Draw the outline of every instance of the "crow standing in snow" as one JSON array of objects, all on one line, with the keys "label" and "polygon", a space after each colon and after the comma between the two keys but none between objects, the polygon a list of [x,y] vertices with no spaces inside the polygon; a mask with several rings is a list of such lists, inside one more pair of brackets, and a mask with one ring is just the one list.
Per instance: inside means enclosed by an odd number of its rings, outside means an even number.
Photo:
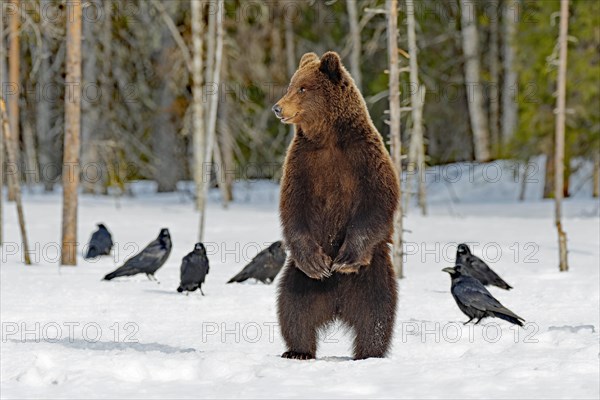
[{"label": "crow standing in snow", "polygon": [[512,289],[512,287],[507,283],[486,264],[483,260],[472,254],[469,248],[466,244],[459,244],[456,255],[456,264],[462,264],[465,268],[464,273],[468,274],[480,281],[484,286],[493,285],[506,290]]},{"label": "crow standing in snow", "polygon": [[180,293],[184,291],[192,292],[198,288],[203,296],[205,296],[200,286],[204,283],[206,275],[209,273],[209,261],[207,257],[205,248],[202,243],[196,243],[193,251],[186,255],[182,260],[180,275],[180,285],[177,290]]},{"label": "crow standing in snow", "polygon": [[460,264],[453,267],[443,268],[442,271],[449,273],[451,277],[451,292],[458,306],[463,313],[470,318],[465,325],[477,317],[476,325],[485,317],[497,317],[517,325],[523,326],[524,319],[518,316],[504,306],[490,294],[480,281],[464,273],[465,266]]},{"label": "crow standing in snow", "polygon": [[98,256],[105,255],[110,255],[111,250],[113,246],[113,243],[111,235],[104,224],[101,223],[97,224],[98,229],[92,234],[89,244],[87,253],[84,259],[89,259],[94,258]]},{"label": "crow standing in snow", "polygon": [[126,261],[125,264],[113,272],[105,276],[103,280],[110,280],[118,277],[135,275],[139,273],[145,273],[148,279],[158,281],[154,276],[156,272],[166,261],[172,249],[172,244],[170,235],[168,229],[162,228],[158,237],[144,248],[141,252]]},{"label": "crow standing in snow", "polygon": [[245,266],[241,271],[226,283],[239,282],[243,282],[250,278],[253,278],[262,282],[263,283],[271,283],[282,268],[286,259],[286,254],[281,240],[272,244],[266,249],[262,251],[252,259],[250,263]]}]

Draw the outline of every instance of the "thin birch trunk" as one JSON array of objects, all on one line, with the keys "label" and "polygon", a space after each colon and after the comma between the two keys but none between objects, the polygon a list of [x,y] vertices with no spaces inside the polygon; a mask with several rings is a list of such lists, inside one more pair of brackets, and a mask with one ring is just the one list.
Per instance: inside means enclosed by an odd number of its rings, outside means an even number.
[{"label": "thin birch trunk", "polygon": [[557,97],[556,120],[555,157],[555,186],[554,190],[555,204],[555,223],[557,228],[559,249],[559,271],[568,271],[567,244],[567,236],[562,226],[562,205],[564,181],[564,163],[565,141],[566,86],[567,58],[567,38],[568,32],[569,4],[569,0],[562,0],[560,13],[559,58],[558,85]]},{"label": "thin birch trunk", "polygon": [[[113,28],[112,19],[112,2],[105,1],[103,4],[105,17],[103,26],[101,27],[102,31],[102,35],[101,39],[102,45],[102,63],[100,84],[102,92],[102,96],[100,100],[103,113],[102,118],[98,121],[102,121],[102,127],[101,131],[97,133],[97,138],[100,140],[112,139],[111,135],[113,122],[113,113],[112,109],[113,103],[113,76],[111,75],[112,65],[110,61],[113,57],[112,38],[112,32]],[[104,157],[105,173],[102,177],[101,188],[102,193],[108,194],[108,185],[111,184],[111,177],[113,173],[115,165],[111,161],[117,162],[117,157]],[[121,179],[115,179],[114,182],[121,182]]]},{"label": "thin birch trunk", "polygon": [[503,5],[503,16],[502,20],[503,24],[503,72],[502,105],[501,128],[501,141],[503,145],[509,142],[514,135],[517,127],[517,121],[518,117],[517,110],[517,101],[516,97],[517,91],[517,80],[518,78],[515,67],[515,39],[519,5],[517,0],[511,0]]},{"label": "thin birch trunk", "polygon": [[461,30],[465,63],[465,85],[467,93],[468,106],[472,131],[475,157],[477,161],[484,162],[490,160],[488,120],[484,107],[483,89],[481,83],[480,73],[479,50],[479,41],[476,20],[476,8],[473,0],[461,0]]},{"label": "thin birch trunk", "polygon": [[[286,60],[287,69],[288,75],[288,79],[292,77],[296,70],[297,62],[296,64],[295,47],[295,38],[293,26],[293,21],[292,17],[284,13],[285,40]],[[288,136],[288,141],[291,141],[294,135],[294,126],[290,124]],[[273,103],[278,99],[271,99]]]},{"label": "thin birch trunk", "polygon": [[[97,124],[99,117],[99,105],[91,96],[95,94],[92,88],[96,88],[97,78],[97,64],[96,49],[97,39],[94,27],[97,22],[86,18],[83,22],[83,53],[86,57],[83,61],[83,83],[82,87],[89,88],[90,99],[86,95],[82,100],[81,129],[81,164],[83,169],[82,180],[82,188],[85,193],[92,193],[95,191],[98,177],[94,175],[101,170],[97,164],[98,158],[98,142],[94,139],[95,133],[99,131],[97,128]],[[103,5],[93,0],[95,2],[95,6],[98,10]],[[87,89],[84,93],[88,93]]]},{"label": "thin birch trunk", "polygon": [[288,77],[291,77],[294,73],[296,69],[295,44],[295,39],[293,27],[293,22],[292,17],[284,13],[285,40],[286,59],[286,63],[287,67]]},{"label": "thin birch trunk", "polygon": [[3,238],[3,229],[4,219],[3,215],[4,179],[4,124],[0,124],[0,185],[0,247],[4,243]]},{"label": "thin birch trunk", "polygon": [[[14,192],[19,224],[21,234],[23,255],[24,263],[27,265],[31,265],[30,255],[27,236],[24,212],[22,204],[20,184],[16,180],[14,188]],[[2,131],[3,135],[0,139],[0,143],[3,139],[8,145],[11,141],[11,134],[8,116],[7,115],[4,99],[0,99],[0,117],[2,121]],[[14,147],[7,145],[6,153],[7,153],[9,163],[15,163],[15,156]],[[2,181],[0,178],[0,186]],[[0,151],[2,146],[0,144]]]},{"label": "thin birch trunk", "polygon": [[[36,105],[36,123],[35,127],[38,147],[38,163],[41,179],[44,185],[45,191],[49,192],[53,190],[54,184],[58,179],[57,165],[52,162],[57,159],[53,155],[53,151],[56,147],[53,140],[51,130],[53,101],[43,91]],[[38,72],[38,87],[45,88],[52,84],[52,70],[49,58],[50,57],[49,40],[45,35],[41,35],[41,48],[42,58]],[[50,0],[42,0],[40,4],[45,11],[51,5]]]},{"label": "thin birch trunk", "polygon": [[[387,18],[387,30],[389,73],[389,103],[391,151],[391,157],[398,174],[401,185],[402,169],[401,155],[400,106],[399,73],[398,46],[398,27],[397,23],[398,17],[397,12],[398,8],[398,4],[397,0],[386,0]],[[402,243],[403,225],[402,196],[400,191],[398,202],[398,208],[394,220],[394,231],[393,240],[392,259],[395,271],[398,278],[403,278],[403,258]]]},{"label": "thin birch trunk", "polygon": [[[222,62],[223,36],[224,32],[223,27],[223,12],[224,4],[223,0],[218,0],[217,4],[216,25],[216,45],[215,52],[214,71],[212,75],[212,83],[216,89],[215,93],[211,97],[209,102],[210,108],[210,112],[207,129],[207,142],[206,144],[205,155],[207,162],[210,162],[212,157],[216,133],[216,122],[217,110],[220,94],[219,88],[220,84],[221,62]],[[205,180],[205,193],[207,193],[210,180]]]},{"label": "thin birch trunk", "polygon": [[223,155],[222,159],[223,163],[224,176],[221,182],[223,186],[223,202],[226,207],[233,199],[234,167],[233,144],[233,138],[231,134],[231,131],[227,122],[228,110],[229,108],[225,102],[222,107],[224,112],[220,122],[221,151]]},{"label": "thin birch trunk", "polygon": [[[3,215],[4,189],[4,128],[4,123],[0,123],[0,194],[0,247],[3,243],[3,231],[4,219]],[[0,88],[3,88],[5,83],[5,48],[3,35],[0,34]],[[0,32],[4,32],[4,18],[0,18]],[[0,96],[0,100],[3,100],[3,96]],[[1,4],[0,7],[4,7]],[[4,118],[0,116],[0,118]]]},{"label": "thin birch trunk", "polygon": [[595,153],[593,157],[593,186],[592,195],[595,199],[599,197],[600,187],[600,153],[596,152]]},{"label": "thin birch trunk", "polygon": [[[4,123],[0,123],[0,247],[4,243],[3,238],[3,230],[4,218],[3,214],[4,180]],[[3,51],[4,50],[0,49],[0,64],[2,63]],[[3,69],[0,65],[0,76],[3,72]],[[0,98],[0,100],[4,100]]]},{"label": "thin birch trunk", "polygon": [[[218,5],[217,0],[208,1],[208,18],[206,48],[206,53],[205,83],[207,91],[214,84],[213,79],[214,73],[216,34],[216,22],[218,11]],[[205,124],[210,120],[210,109],[212,105],[209,100],[204,110],[205,114]]]},{"label": "thin birch trunk", "polygon": [[81,81],[81,41],[82,19],[82,7],[81,2],[67,3],[68,11],[66,16],[67,22],[66,77],[65,81],[67,85],[65,96],[65,125],[63,179],[63,206],[62,229],[62,247],[61,264],[75,266],[77,262],[77,220],[78,198],[80,138],[80,115],[81,111],[80,96],[81,91],[79,85]]},{"label": "thin birch trunk", "polygon": [[[192,55],[193,107],[193,130],[194,162],[194,176],[196,195],[196,209],[203,212],[205,199],[202,187],[204,157],[205,137],[204,126],[205,128],[202,96],[203,76],[203,20],[202,3],[198,0],[191,0],[192,22],[192,39],[193,51]],[[199,240],[202,241],[202,230],[199,235]]]},{"label": "thin birch trunk", "polygon": [[520,176],[520,184],[519,201],[524,201],[526,193],[527,181],[527,175],[529,163],[529,158],[527,158],[525,162],[525,166],[524,167],[523,172]]},{"label": "thin birch trunk", "polygon": [[[221,172],[220,176],[219,185],[221,191],[223,207],[227,208],[228,204],[233,200],[233,185],[234,177],[232,173],[234,165],[233,148],[233,140],[229,126],[229,114],[228,97],[225,95],[221,102],[217,111],[218,127],[218,140],[215,141],[219,148],[220,160],[219,164]],[[227,58],[223,56],[221,69],[224,76],[227,70]]]},{"label": "thin birch trunk", "polygon": [[411,97],[411,104],[412,126],[410,140],[410,165],[418,170],[417,180],[418,202],[422,215],[426,215],[426,199],[424,175],[425,169],[425,161],[423,125],[422,119],[425,93],[425,87],[420,84],[418,73],[418,48],[416,40],[416,28],[414,6],[413,0],[406,0],[407,30],[409,54],[410,85]]},{"label": "thin birch trunk", "polygon": [[[20,140],[19,122],[20,72],[20,32],[20,12],[12,12],[8,18],[9,39],[8,60],[8,82],[16,92],[8,96],[7,102],[9,123],[11,131],[11,142],[7,142],[7,147],[14,152],[12,164],[16,169],[15,174],[11,174],[9,181],[8,201],[16,201],[15,194],[16,186],[20,184],[21,177],[20,158],[20,148],[19,144]],[[19,11],[21,8],[20,0],[11,0],[15,10]]]},{"label": "thin birch trunk", "polygon": [[[209,100],[210,112],[207,127],[206,143],[204,151],[204,162],[207,166],[211,164],[212,160],[215,135],[217,109],[219,96],[220,70],[222,57],[223,39],[223,9],[224,5],[223,0],[218,0],[216,14],[216,46],[214,68],[214,72],[212,75],[212,84],[218,89]],[[203,238],[205,227],[205,216],[206,212],[205,207],[200,210],[200,238]],[[210,175],[202,180],[202,190],[204,198],[207,198],[210,182]]]},{"label": "thin birch trunk", "polygon": [[357,9],[357,0],[346,0],[346,6],[348,15],[350,31],[350,36],[352,44],[352,48],[350,56],[350,66],[351,74],[356,85],[362,91],[362,79],[360,67],[361,65],[361,37]]},{"label": "thin birch trunk", "polygon": [[23,125],[22,134],[24,147],[25,163],[25,168],[24,170],[26,186],[32,187],[38,180],[38,172],[36,159],[37,159],[35,147],[35,143],[33,131],[30,121],[25,115],[22,124]]},{"label": "thin birch trunk", "polygon": [[494,150],[494,154],[498,154],[500,148],[499,125],[499,114],[500,110],[499,105],[499,56],[498,35],[499,27],[499,5],[498,0],[490,0],[489,4],[493,14],[490,16],[489,59],[491,82],[489,94],[490,110],[490,138]]}]

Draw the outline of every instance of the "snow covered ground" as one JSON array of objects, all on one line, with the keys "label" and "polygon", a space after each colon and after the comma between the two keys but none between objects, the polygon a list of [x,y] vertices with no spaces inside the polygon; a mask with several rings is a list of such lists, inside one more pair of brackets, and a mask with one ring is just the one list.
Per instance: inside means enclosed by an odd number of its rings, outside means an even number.
[{"label": "snow covered ground", "polygon": [[[502,175],[496,182],[489,167],[483,179],[483,168],[459,164],[462,175],[455,182],[451,171],[432,170],[429,183],[429,216],[423,218],[412,204],[406,222],[406,279],[400,280],[400,299],[393,348],[388,358],[351,361],[350,334],[338,326],[321,337],[317,360],[300,362],[279,358],[284,348],[277,326],[275,307],[276,285],[248,284],[225,285],[226,281],[262,248],[280,238],[277,185],[268,182],[238,183],[235,202],[226,211],[220,207],[216,191],[209,206],[206,236],[211,268],[202,296],[197,292],[187,296],[177,293],[180,259],[193,248],[198,218],[186,193],[152,194],[152,185],[134,185],[135,198],[80,197],[79,239],[83,245],[99,221],[107,224],[117,245],[113,256],[89,263],[80,258],[78,267],[58,267],[61,207],[59,194],[25,193],[24,205],[35,266],[25,267],[21,262],[18,227],[12,204],[4,210],[6,243],[2,246],[0,276],[0,315],[2,324],[0,393],[2,398],[182,398],[213,397],[276,398],[599,398],[600,284],[600,231],[599,204],[585,187],[564,204],[571,271],[559,274],[552,202],[540,200],[541,181],[528,183],[525,203],[516,201],[520,184],[501,162]],[[452,264],[457,242],[467,242],[515,289],[509,292],[494,288],[489,289],[503,303],[529,322],[522,330],[502,321],[488,319],[478,326],[462,326],[465,319],[449,293],[450,279],[441,269]],[[162,227],[169,227],[175,247],[166,265],[157,274],[159,285],[141,276],[104,282],[100,278],[155,237]]]}]

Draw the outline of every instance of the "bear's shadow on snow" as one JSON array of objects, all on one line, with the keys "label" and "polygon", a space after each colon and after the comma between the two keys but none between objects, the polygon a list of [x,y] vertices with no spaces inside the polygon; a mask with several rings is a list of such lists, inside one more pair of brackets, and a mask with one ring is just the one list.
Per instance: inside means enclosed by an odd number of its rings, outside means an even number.
[{"label": "bear's shadow on snow", "polygon": [[167,354],[196,352],[197,350],[193,348],[182,348],[158,343],[120,342],[93,341],[81,339],[64,338],[59,340],[21,340],[11,339],[10,342],[21,343],[36,343],[57,344],[71,349],[82,350],[109,351],[121,351],[132,350],[140,352],[158,352]]}]

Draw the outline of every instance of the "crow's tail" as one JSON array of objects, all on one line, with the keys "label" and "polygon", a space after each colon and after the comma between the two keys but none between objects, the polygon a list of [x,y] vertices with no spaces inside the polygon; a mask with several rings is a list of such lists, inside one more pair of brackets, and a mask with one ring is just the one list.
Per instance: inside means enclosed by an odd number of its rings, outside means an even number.
[{"label": "crow's tail", "polygon": [[110,273],[105,276],[104,279],[105,280],[109,281],[117,277],[118,276],[116,272],[117,271]]},{"label": "crow's tail", "polygon": [[510,322],[514,324],[522,327],[523,325],[522,321],[519,318],[521,317],[516,317],[498,312],[494,312],[494,314],[495,316],[504,320]]},{"label": "crow's tail", "polygon": [[245,281],[250,278],[249,274],[247,272],[243,271],[242,271],[230,279],[227,283],[233,283],[235,282],[240,283]]},{"label": "crow's tail", "polygon": [[513,287],[509,285],[509,284],[499,277],[492,282],[493,285],[506,290],[510,290],[514,288]]},{"label": "crow's tail", "polygon": [[90,246],[86,255],[85,258],[86,259],[94,258],[98,256],[100,254],[95,246]]},{"label": "crow's tail", "polygon": [[104,278],[104,280],[109,280],[113,279],[117,277],[127,276],[131,276],[141,272],[139,269],[126,265],[123,266],[118,268],[114,271],[111,273],[107,274]]}]

